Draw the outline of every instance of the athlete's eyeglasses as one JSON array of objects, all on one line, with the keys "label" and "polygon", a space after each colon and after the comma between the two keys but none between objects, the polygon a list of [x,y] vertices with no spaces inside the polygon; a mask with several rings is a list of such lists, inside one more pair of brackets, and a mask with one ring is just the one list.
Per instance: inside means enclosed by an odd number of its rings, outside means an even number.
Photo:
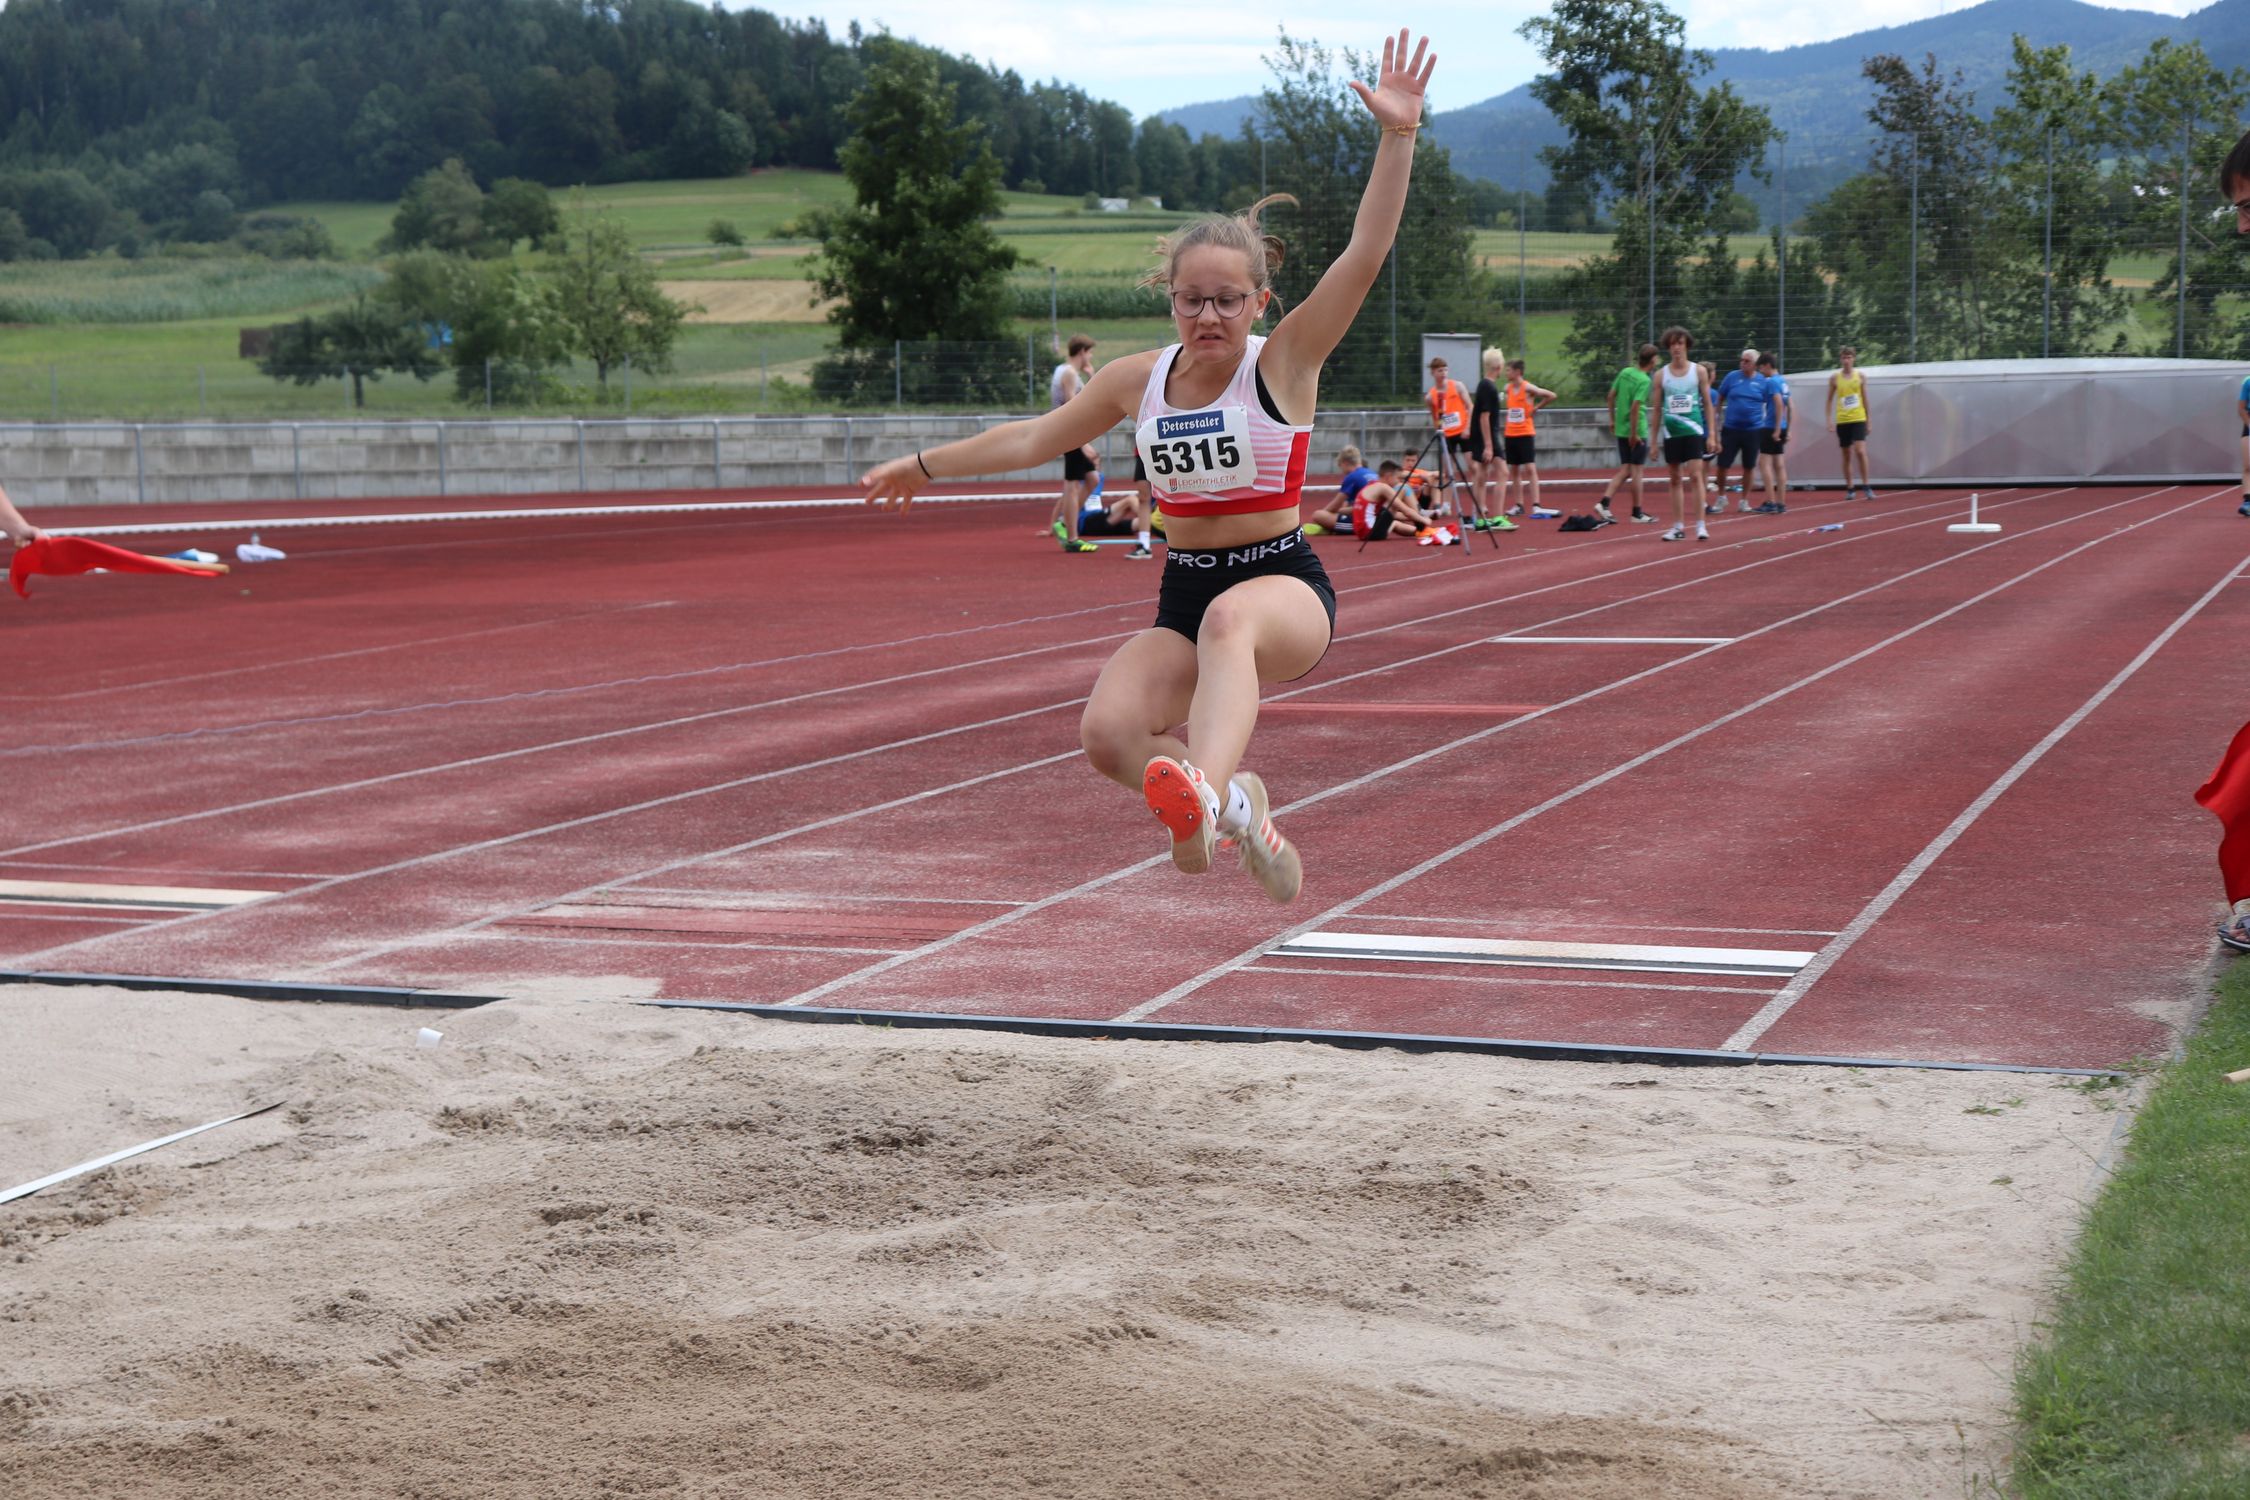
[{"label": "athlete's eyeglasses", "polygon": [[1251,300],[1249,294],[1229,290],[1209,297],[1182,291],[1174,291],[1169,298],[1175,315],[1183,319],[1199,318],[1206,305],[1213,308],[1222,320],[1231,320],[1241,315]]}]

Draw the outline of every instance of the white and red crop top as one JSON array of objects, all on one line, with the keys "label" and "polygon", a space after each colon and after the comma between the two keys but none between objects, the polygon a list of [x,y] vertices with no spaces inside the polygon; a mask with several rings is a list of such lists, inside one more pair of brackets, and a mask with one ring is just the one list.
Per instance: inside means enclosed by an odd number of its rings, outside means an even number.
[{"label": "white and red crop top", "polygon": [[1312,429],[1290,424],[1277,413],[1256,367],[1266,338],[1253,334],[1229,386],[1212,405],[1188,410],[1173,408],[1163,396],[1180,344],[1163,349],[1151,374],[1139,407],[1136,446],[1160,510],[1167,516],[1195,516],[1286,510],[1294,513],[1299,506]]}]

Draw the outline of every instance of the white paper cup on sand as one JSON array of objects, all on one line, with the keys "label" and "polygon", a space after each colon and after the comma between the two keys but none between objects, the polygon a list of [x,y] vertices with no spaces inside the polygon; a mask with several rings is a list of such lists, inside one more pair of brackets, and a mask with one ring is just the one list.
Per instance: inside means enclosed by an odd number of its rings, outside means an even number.
[{"label": "white paper cup on sand", "polygon": [[437,1047],[442,1041],[443,1033],[427,1027],[419,1028],[416,1040],[417,1047],[423,1049],[429,1049]]}]

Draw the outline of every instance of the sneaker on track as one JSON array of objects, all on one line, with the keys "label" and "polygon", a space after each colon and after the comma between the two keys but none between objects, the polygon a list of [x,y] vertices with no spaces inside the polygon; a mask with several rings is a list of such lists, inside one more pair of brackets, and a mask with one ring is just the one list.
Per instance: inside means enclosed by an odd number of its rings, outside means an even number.
[{"label": "sneaker on track", "polygon": [[2250,517],[2250,496],[2246,496],[2238,510],[2237,514],[2246,517]]},{"label": "sneaker on track", "polygon": [[1144,771],[1144,798],[1147,805],[1172,836],[1171,858],[1176,868],[1189,875],[1208,872],[1215,843],[1215,821],[1204,801],[1200,771],[1167,756],[1152,757]]},{"label": "sneaker on track", "polygon": [[1149,546],[1137,544],[1127,552],[1126,557],[1131,560],[1146,560],[1152,557],[1152,550]]},{"label": "sneaker on track", "polygon": [[1067,543],[1070,539],[1066,522],[1059,519],[1051,523],[1049,530],[1050,534],[1061,542]]},{"label": "sneaker on track", "polygon": [[1069,554],[1090,554],[1099,551],[1097,544],[1080,540],[1075,540],[1065,537],[1061,544],[1062,551]]},{"label": "sneaker on track", "polygon": [[1699,542],[1706,542],[1710,540],[1709,532],[1703,527],[1699,525],[1694,538]]},{"label": "sneaker on track", "polygon": [[1593,509],[1598,519],[1606,523],[1610,522],[1615,519],[1607,501],[1598,501]]},{"label": "sneaker on track", "polygon": [[1242,787],[1252,806],[1250,826],[1238,834],[1230,834],[1224,842],[1234,849],[1241,867],[1255,878],[1269,898],[1282,905],[1294,900],[1302,886],[1302,866],[1297,850],[1275,830],[1269,815],[1270,801],[1261,778],[1251,773],[1238,772],[1233,780]]},{"label": "sneaker on track", "polygon": [[1683,526],[1676,525],[1662,535],[1661,540],[1668,542],[1675,542],[1684,540],[1686,534]]},{"label": "sneaker on track", "polygon": [[1656,524],[1656,518],[1643,511],[1636,510],[1629,519],[1636,524]]}]

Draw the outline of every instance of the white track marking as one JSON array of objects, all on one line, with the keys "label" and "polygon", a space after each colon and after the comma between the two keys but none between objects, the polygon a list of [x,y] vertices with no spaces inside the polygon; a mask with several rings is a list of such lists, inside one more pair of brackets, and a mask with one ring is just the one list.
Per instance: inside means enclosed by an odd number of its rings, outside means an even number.
[{"label": "white track marking", "polygon": [[2243,576],[2250,560],[2241,561],[2158,634],[2131,661],[1988,786],[1912,859],[1779,994],[1721,1044],[1721,1051],[1746,1051],[1783,1016],[1877,923],[2002,795],[2142,668],[2149,660],[2231,583]]},{"label": "white track marking", "polygon": [[[1595,687],[1562,702],[1474,732],[1347,781],[1298,799],[1281,811],[1291,811],[1357,789],[1468,745],[1481,742],[1520,724],[1558,712],[1620,688],[1687,664],[1729,647],[1715,646],[1662,662],[1643,670]],[[1068,890],[1011,913],[1005,914],[945,938],[936,939],[906,954],[837,978],[782,1003],[788,1005],[808,1004],[909,962],[940,952],[1084,893],[1099,889],[1140,870],[1153,868],[1167,860],[1169,855],[1159,855],[1135,865],[1094,878]],[[2093,511],[2082,512],[1990,542],[1971,547],[1899,574],[1866,588],[1827,602],[1737,637],[1738,643],[1811,617],[1938,568],[1949,566],[1989,548],[2004,545],[2038,535],[2056,527],[2074,524],[2091,516],[2161,494],[2171,487],[2166,486]],[[1180,987],[1114,1019],[1121,1021],[1137,1020],[1260,954],[1281,938],[1277,937]],[[1666,745],[1521,815],[1502,828],[1491,830],[1470,844],[1457,849],[1429,864],[1430,868],[1542,812],[1631,769],[1643,761],[1662,753]],[[1406,883],[1422,871],[1419,866],[1416,871],[1409,872],[1325,913],[1320,917],[1280,936],[1285,937],[1310,928],[1380,896]],[[1686,738],[1692,738],[1719,726],[1716,722],[1696,731]],[[1637,601],[1624,599],[1606,607],[1618,607]],[[1410,660],[1418,661],[1446,653],[1441,651]],[[2031,571],[2040,571],[2062,559],[2058,558]],[[1797,556],[1813,555],[1817,549],[1807,548]],[[1470,642],[1448,650],[1468,649],[1476,643]],[[1750,711],[1747,707],[1730,718]],[[1828,670],[1839,670],[1848,661]],[[2113,536],[2125,533],[2121,530],[2108,535]]]},{"label": "white track marking", "polygon": [[[639,724],[395,772],[229,804],[0,850],[0,859],[79,843],[146,832],[185,823],[261,809],[306,799],[344,793],[414,778],[503,761],[630,735],[656,731],[769,706],[770,702]],[[1452,610],[1353,632],[1356,640],[1516,602],[1549,593],[1670,564],[1698,554],[1669,553],[1661,557],[1547,585]],[[1753,563],[1684,581],[1671,589],[1727,577],[1749,569],[1805,556],[1832,547],[1880,537],[1928,523],[1911,522],[1874,531],[1866,531],[1834,542],[1759,559]],[[1431,573],[1344,588],[1340,594],[1353,594],[1423,582],[1449,583],[1462,575],[1454,572]],[[966,670],[1016,659],[1022,652],[933,668],[932,673]],[[1060,650],[1125,638],[1140,632],[1135,629],[1039,649]],[[1392,669],[1387,666],[1327,680],[1295,692],[1314,691]],[[1940,509],[1949,502],[1939,501],[1891,512],[1893,516]],[[1550,625],[1619,606],[1613,603],[1543,622]],[[829,690],[839,692],[882,686],[903,679],[891,678]],[[2040,499],[2059,491],[2046,491],[1997,504],[1996,509]],[[1635,596],[1618,604],[1635,603],[1671,590],[1667,588]],[[1099,606],[1074,613],[1089,613],[1120,606]],[[1297,695],[1293,693],[1272,695],[1270,702]],[[966,627],[961,633],[1001,626]],[[1395,666],[1429,659],[1426,655]],[[1446,650],[1469,649],[1467,643]],[[1728,543],[1728,549],[1751,543]],[[1031,617],[1040,620],[1066,616]],[[823,651],[806,656],[835,654]]]},{"label": "white track marking", "polygon": [[[940,730],[671,794],[537,828],[397,860],[387,864],[324,878],[287,893],[287,897],[301,897],[355,882],[508,845],[761,782],[1077,706],[1083,699],[1072,700]],[[661,873],[853,819],[1008,775],[1076,758],[1080,752],[1073,750],[838,815],[718,851],[672,862],[646,873]],[[139,935],[192,924],[222,913],[199,912],[139,927]],[[75,945],[67,944],[14,958],[19,966],[60,953]],[[606,881],[559,899],[572,899],[608,887]],[[427,940],[439,941],[449,934],[436,934]],[[338,965],[332,964],[307,972],[320,972]]]},{"label": "white track marking", "polygon": [[1603,637],[1598,636],[1556,637],[1515,635],[1501,635],[1488,638],[1487,644],[1621,645],[1729,645],[1733,638],[1714,638]]},{"label": "white track marking", "polygon": [[873,897],[857,893],[733,891],[696,887],[671,887],[642,885],[633,881],[631,895],[671,895],[697,897],[716,903],[752,901],[769,910],[814,909],[845,913],[847,903],[866,902],[885,907],[898,904],[1013,907],[1023,905],[1023,901],[992,898],[885,896]]},{"label": "white track marking", "polygon": [[[637,505],[521,507],[508,510],[326,515],[185,521],[151,521],[147,523],[49,529],[50,535],[94,537],[251,530],[326,529],[355,526],[455,522],[548,520],[559,518],[650,516],[866,507],[862,498],[822,497],[796,500],[660,502]],[[1052,491],[917,496],[914,504],[984,503],[1054,499]]]},{"label": "white track marking", "polygon": [[0,879],[0,905],[11,902],[56,905],[221,909],[267,899],[282,892],[249,889],[127,885],[110,882],[76,882]]},{"label": "white track marking", "polygon": [[1798,972],[1816,956],[1811,950],[1730,949],[1668,945],[1586,943],[1340,931],[1322,926],[1286,940],[1269,950],[1272,957],[1376,961],[1394,963],[1441,963],[1615,971],[1686,973],[1780,979]]},{"label": "white track marking", "polygon": [[1770,987],[1686,984],[1593,978],[1548,978],[1503,971],[1479,974],[1439,974],[1359,968],[1349,969],[1329,968],[1297,963],[1282,964],[1261,962],[1242,966],[1236,973],[1275,976],[1314,974],[1365,980],[1385,979],[1417,982],[1442,982],[1513,987],[1517,986],[1645,990],[1699,994],[1723,994],[1769,996],[1778,992]]},{"label": "white track marking", "polygon": [[[2081,553],[2200,504],[2203,497],[2087,541],[1836,662],[1652,748],[1462,842],[1288,930],[1114,1018],[1119,1021],[1139,1021],[1263,955],[1278,943],[1316,928],[1409,883],[1529,821],[1739,719],[1915,635]],[[2112,504],[1987,542],[1738,637],[1744,642],[1924,573],[2001,546],[2162,494],[2177,486],[2166,486]],[[1663,670],[1729,647],[1710,647],[1651,670]],[[1318,799],[1393,772],[1388,769],[1317,795]],[[1480,739],[1493,731],[1481,731],[1468,739]]]},{"label": "white track marking", "polygon": [[1403,915],[1370,912],[1363,915],[1365,920],[1395,923],[1469,925],[1492,928],[1516,927],[1543,930],[1574,927],[1597,927],[1604,931],[1644,931],[1736,935],[1834,937],[1837,929],[1783,929],[1739,927],[1682,926],[1677,924],[1616,922],[1591,918],[1581,921],[1494,916],[1478,917]]},{"label": "white track marking", "polygon": [[[668,862],[659,868],[636,875],[610,877],[598,883],[583,887],[567,895],[544,897],[537,901],[487,915],[436,933],[415,935],[383,944],[376,948],[358,951],[343,958],[331,961],[309,972],[325,972],[412,947],[441,943],[465,934],[481,930],[496,923],[524,916],[556,901],[579,900],[599,891],[630,888],[636,881],[690,866],[708,859],[723,858],[741,851],[741,846],[687,857]],[[959,933],[948,939],[938,940],[941,944],[976,935],[980,932],[1053,904],[1055,900],[1093,890],[1161,861],[1168,856],[1158,857],[1096,879],[1089,883],[1064,894],[1062,898],[1054,897],[1043,898]],[[1771,563],[1788,560],[1793,556],[1807,556],[1830,545],[1841,545],[1841,543],[1831,543],[1818,548],[1807,548],[1796,554],[1785,554],[1763,559],[1732,569],[1669,585],[1641,596],[1615,601],[1596,607],[1596,611],[1580,611],[1581,614],[1628,605],[1699,582],[1725,577],[1731,574],[1765,566]],[[1357,676],[1372,675],[1376,672],[1396,670],[1400,666],[1413,664],[1474,647],[1477,643],[1474,639],[1393,663],[1385,667],[1373,669],[1274,695],[1278,699],[1320,690],[1353,680]],[[892,804],[883,804],[876,807],[863,809],[856,813],[843,815],[795,830],[787,830],[762,837],[754,844],[766,844],[817,828],[827,827],[854,817],[861,816],[888,809]],[[1073,758],[1075,752],[1030,763],[1026,766],[1014,768],[1001,774],[1013,774],[1017,771],[1052,764],[1057,760]],[[1607,686],[1617,686],[1693,658],[1682,658],[1677,661],[1661,665]],[[1501,600],[1442,612],[1441,617],[1462,613],[1472,609],[1491,607],[1495,604],[1510,601]],[[1567,585],[1557,583],[1531,592],[1544,593]],[[792,1005],[805,1003],[805,997],[799,996],[783,1003]],[[1889,529],[1896,530],[1910,529],[1914,525],[1934,524],[1928,521]],[[1861,534],[1861,539],[1886,534],[1885,532],[1866,532]],[[1540,715],[1534,712],[1512,722],[1521,722]],[[446,857],[446,852],[440,852],[423,858],[434,859]],[[1399,627],[1382,627],[1367,634],[1373,634]],[[534,836],[547,830],[533,830],[522,837]],[[978,778],[963,785],[972,785],[989,778]],[[1300,800],[1299,806],[1324,794],[1316,794],[1314,798]],[[2035,528],[2023,535],[2033,535],[2043,528]],[[1492,728],[1488,733],[1508,726],[1504,724]],[[2040,498],[2034,495],[2025,500]],[[1552,708],[1538,712],[1552,712]],[[911,952],[904,957],[916,956]],[[1575,614],[1563,618],[1576,618]],[[1607,691],[1606,687],[1595,691]]]}]

